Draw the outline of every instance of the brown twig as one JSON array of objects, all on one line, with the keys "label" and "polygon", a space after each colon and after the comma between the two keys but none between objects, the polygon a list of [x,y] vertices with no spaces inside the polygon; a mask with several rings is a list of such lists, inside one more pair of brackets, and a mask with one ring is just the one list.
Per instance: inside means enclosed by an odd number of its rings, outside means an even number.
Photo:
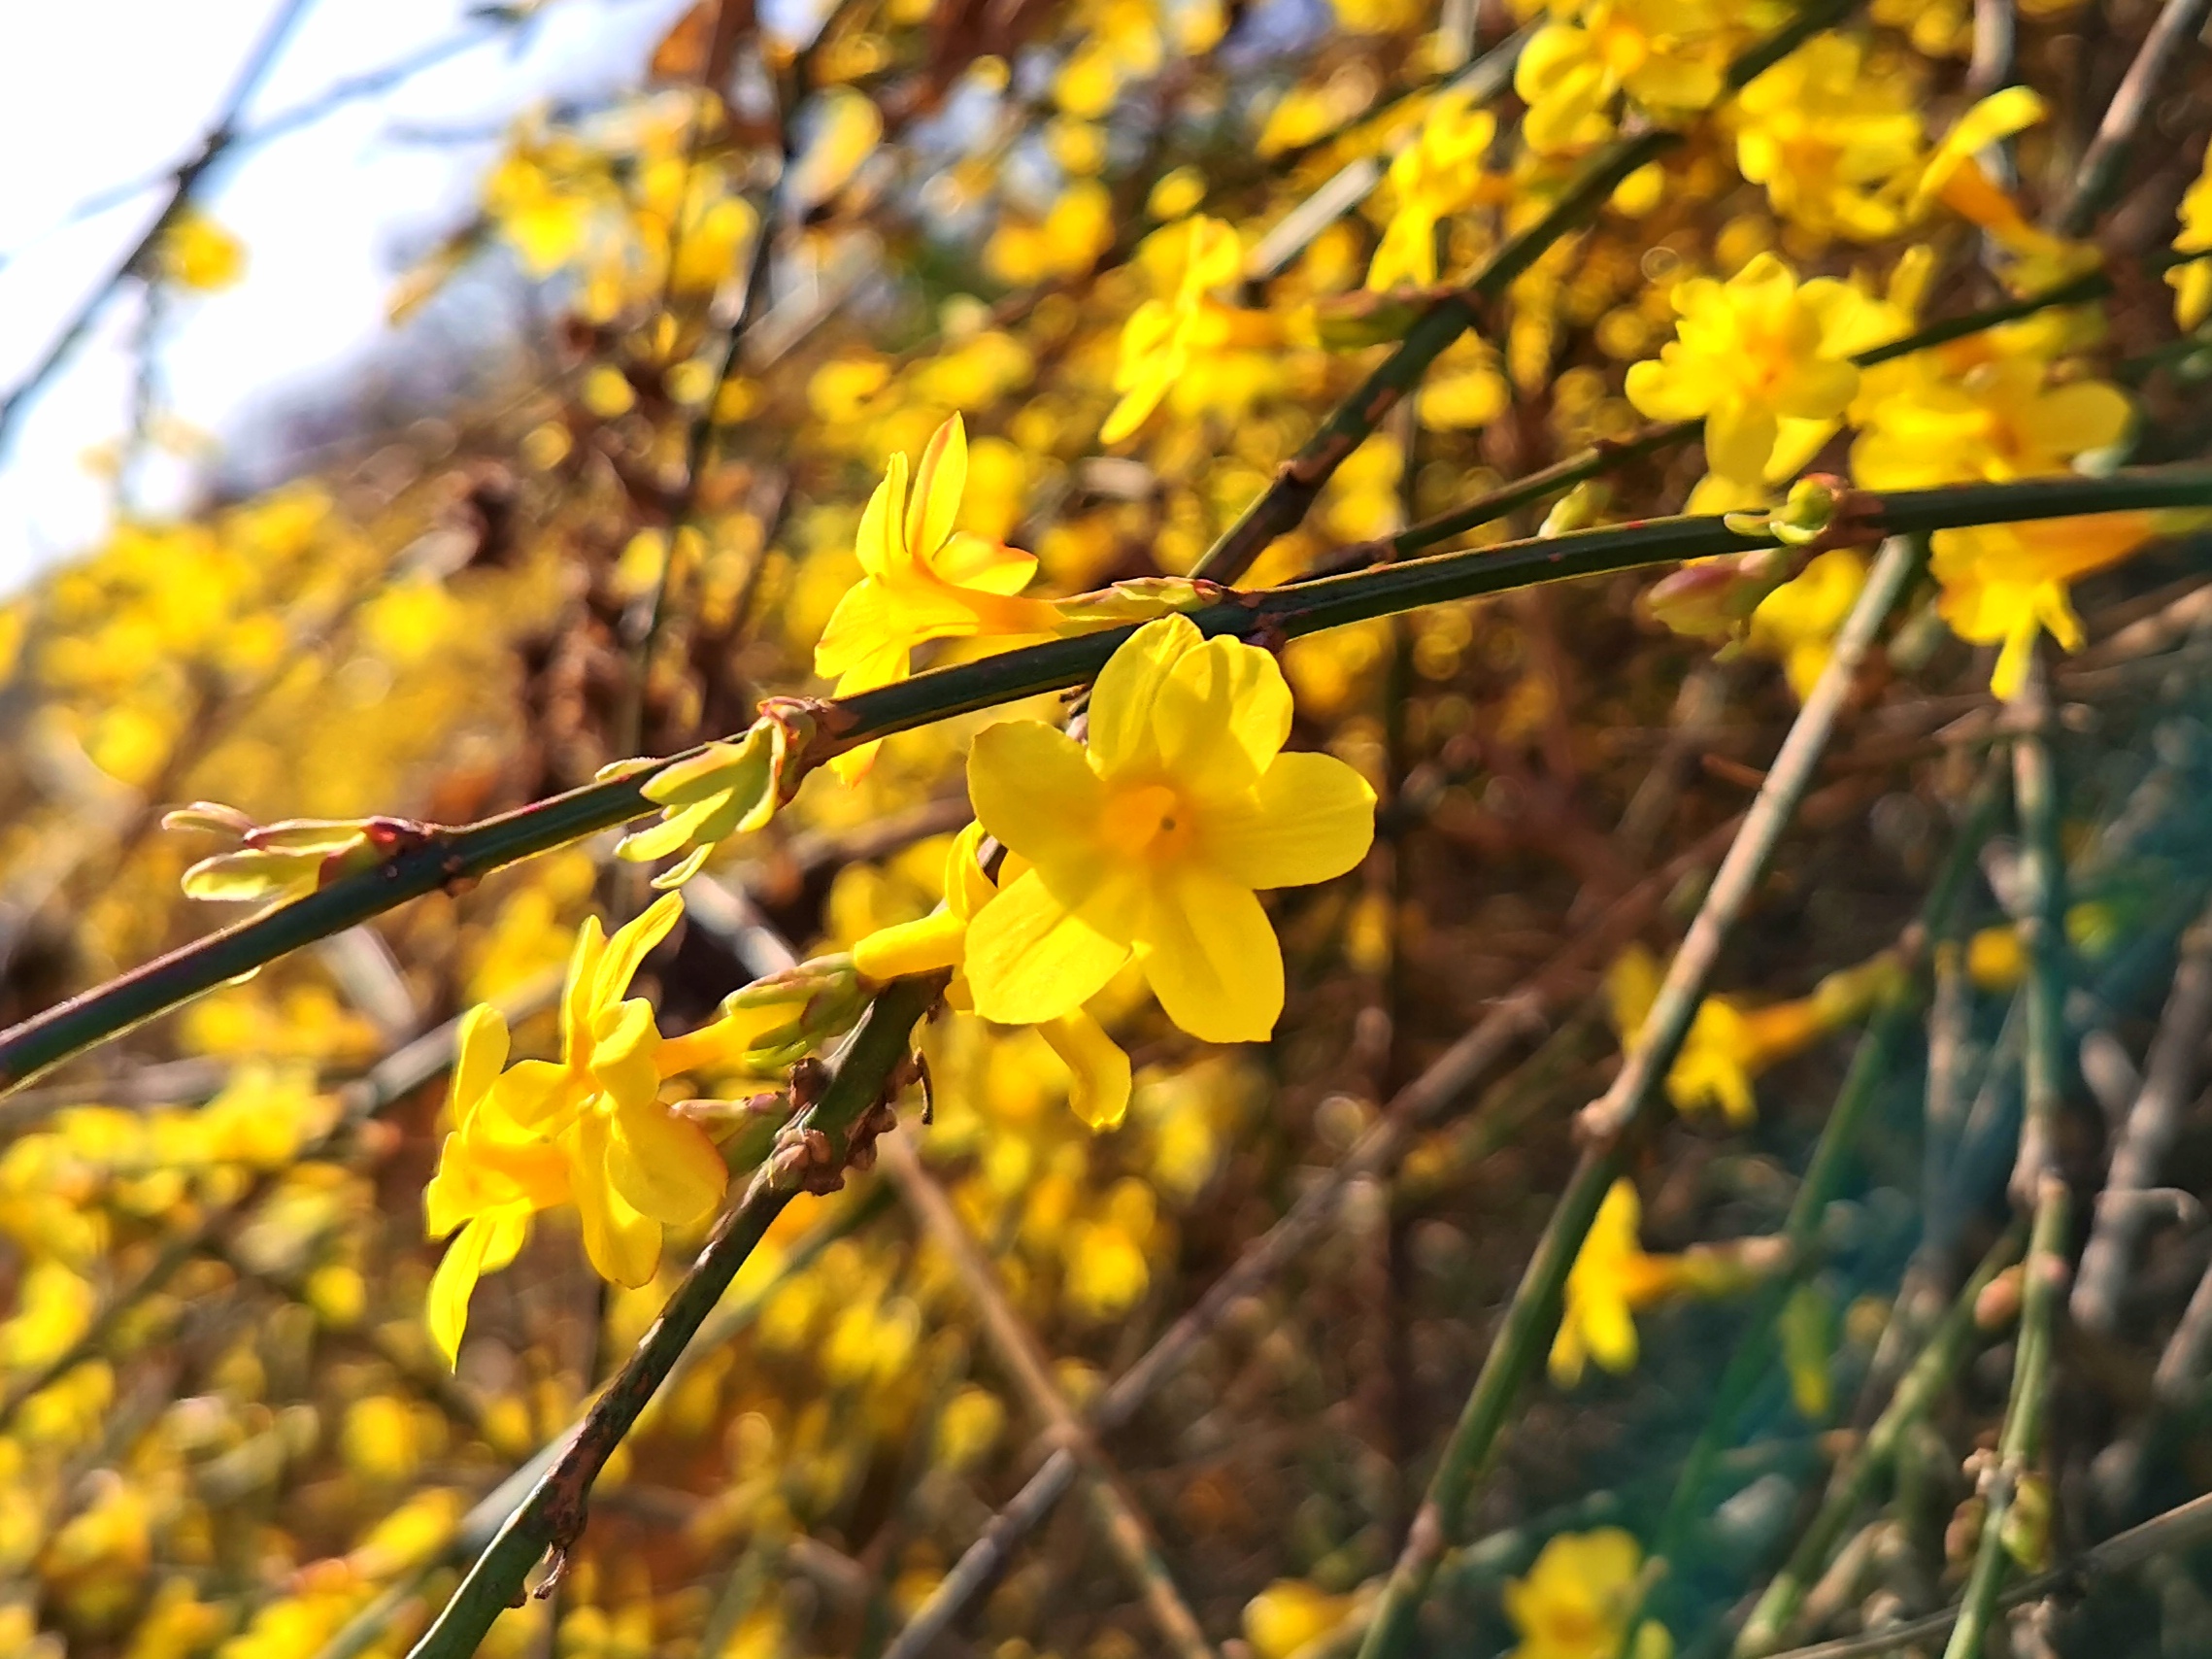
[{"label": "brown twig", "polygon": [[1045,1422],[1047,1436],[1081,1465],[1110,1547],[1134,1584],[1170,1648],[1187,1659],[1212,1659],[1213,1650],[1164,1564],[1156,1539],[1122,1476],[1055,1382],[1039,1340],[1007,1297],[997,1275],[955,1211],[949,1196],[927,1169],[908,1137],[894,1134],[881,1142],[884,1171],[932,1241],[945,1253],[979,1312],[992,1349],[1033,1413]]}]

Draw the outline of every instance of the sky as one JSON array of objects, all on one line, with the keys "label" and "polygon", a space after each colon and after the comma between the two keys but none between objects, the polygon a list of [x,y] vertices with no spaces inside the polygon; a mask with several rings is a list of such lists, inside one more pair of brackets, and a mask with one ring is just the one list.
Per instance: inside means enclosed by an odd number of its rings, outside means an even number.
[{"label": "sky", "polygon": [[[587,99],[633,81],[654,41],[684,9],[684,0],[553,0],[519,33],[470,19],[468,0],[312,0],[239,122],[241,131],[321,100],[327,89],[461,37],[482,36],[466,50],[380,95],[345,105],[264,145],[243,147],[205,179],[195,197],[248,247],[244,280],[216,295],[180,295],[163,322],[158,359],[164,405],[187,425],[212,435],[224,463],[251,471],[271,438],[267,412],[396,350],[384,309],[397,272],[467,217],[501,129],[545,99]],[[82,203],[175,165],[193,151],[279,7],[279,0],[73,0],[70,5],[16,8],[0,64],[0,396],[19,383],[79,306],[143,235],[167,195],[158,183],[99,213],[72,219]],[[115,509],[114,488],[85,459],[128,430],[141,312],[134,284],[124,284],[45,390],[20,412],[0,455],[0,594],[100,537]],[[168,459],[133,474],[139,508],[168,512],[190,504],[211,474],[209,463]]]}]

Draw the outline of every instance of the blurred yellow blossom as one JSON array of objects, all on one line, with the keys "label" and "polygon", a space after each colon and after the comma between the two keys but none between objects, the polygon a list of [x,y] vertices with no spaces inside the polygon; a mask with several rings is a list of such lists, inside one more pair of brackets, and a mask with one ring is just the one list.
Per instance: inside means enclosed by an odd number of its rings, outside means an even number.
[{"label": "blurred yellow blossom", "polygon": [[1703,419],[1707,461],[1714,473],[1747,484],[1759,483],[1774,456],[1784,420],[1826,422],[1841,417],[1858,388],[1859,372],[1838,343],[1861,300],[1848,285],[1821,277],[1801,284],[1781,259],[1762,253],[1724,284],[1709,278],[1693,278],[1675,287],[1671,302],[1678,315],[1677,339],[1663,348],[1659,358],[1632,364],[1626,377],[1626,396],[1642,414],[1660,421]]},{"label": "blurred yellow blossom", "polygon": [[[1549,1539],[1525,1576],[1509,1580],[1503,1594],[1505,1610],[1522,1637],[1508,1659],[1617,1659],[1641,1599],[1642,1549],[1631,1535],[1620,1528],[1602,1528],[1584,1534],[1559,1533]],[[1665,1659],[1673,1647],[1663,1626],[1646,1620],[1627,1648],[1628,1659]]]},{"label": "blurred yellow blossom", "polygon": [[168,280],[194,291],[213,292],[234,286],[244,274],[246,249],[235,235],[201,211],[188,207],[175,216],[162,231],[156,246],[155,259],[161,274]]},{"label": "blurred yellow blossom", "polygon": [[2165,280],[2176,289],[2175,314],[2178,327],[2194,331],[2212,311],[2212,259],[2203,255],[2212,255],[2212,143],[2208,143],[2199,174],[2185,192],[2179,211],[2180,228],[2171,246],[2176,253],[2190,257],[2165,273]]}]

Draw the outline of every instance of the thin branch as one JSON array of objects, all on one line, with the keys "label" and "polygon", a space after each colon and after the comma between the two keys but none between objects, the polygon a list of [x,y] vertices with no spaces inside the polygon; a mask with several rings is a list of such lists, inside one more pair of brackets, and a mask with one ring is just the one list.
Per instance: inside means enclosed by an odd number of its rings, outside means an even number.
[{"label": "thin branch", "polygon": [[[498,868],[626,822],[653,809],[641,791],[656,767],[598,782],[463,828],[427,827],[419,840],[375,867],[184,947],[0,1033],[0,1095],[62,1061],[317,938],[352,927],[430,892],[463,887]],[[1409,609],[1554,581],[1770,547],[1771,543],[1733,530],[1720,515],[1651,520],[1431,558],[1233,597],[1190,615],[1205,634],[1287,639]],[[785,787],[834,752],[957,715],[1089,681],[1134,630],[1133,625],[1008,652],[817,706],[821,736],[787,764]],[[1836,506],[1836,541],[2119,510],[2212,505],[2212,467],[2175,467],[1900,491],[1847,491]]]},{"label": "thin branch", "polygon": [[1361,1659],[1381,1659],[1406,1651],[1437,1565],[1458,1530],[1522,1384],[1553,1332],[1567,1272],[1622,1163],[1622,1139],[1656,1100],[1706,990],[1727,932],[1746,904],[1806,789],[1879,626],[1921,563],[1919,549],[1902,535],[1887,542],[1836,640],[1832,655],[1792,727],[1661,985],[1660,992],[1611,1090],[1582,1114],[1586,1147],[1519,1284],[1452,1434],[1360,1649]]},{"label": "thin branch", "polygon": [[1657,1533],[1652,1554],[1664,1560],[1676,1557],[1685,1531],[1701,1508],[1704,1485],[1728,1435],[1758,1383],[1769,1373],[1777,1328],[1787,1301],[1816,1267],[1818,1236],[1836,1193],[1860,1122],[1887,1078],[1909,1027],[1916,1021],[1925,988],[1923,971],[1929,939],[1946,933],[1968,876],[1996,818],[2004,797],[1994,777],[1978,793],[1915,920],[1904,931],[1895,948],[1898,969],[1911,978],[1879,1003],[1860,1039],[1781,1230],[1789,1267],[1758,1293],[1736,1346],[1712,1392],[1714,1405],[1683,1466]]},{"label": "thin branch", "polygon": [[1788,1636],[1806,1593],[1825,1567],[1833,1548],[1894,1461],[1908,1433],[1930,1411],[1964,1361],[1975,1330],[1974,1308],[1984,1290],[2018,1257],[2023,1239],[2017,1227],[1995,1243],[1955,1299],[1858,1448],[1838,1462],[1812,1521],[1798,1539],[1789,1558],[1760,1597],[1733,1645],[1736,1659],[1755,1659],[1773,1652]]},{"label": "thin branch", "polygon": [[[2058,1594],[2082,1593],[2099,1583],[2188,1548],[2212,1535],[2212,1494],[2186,1502],[2082,1553],[2071,1561],[2019,1582],[1996,1598],[1999,1608],[2008,1608]],[[1860,1636],[1792,1649],[1774,1659],[1872,1659],[1946,1634],[1960,1619],[1961,1608],[1955,1607]]]},{"label": "thin branch", "polygon": [[[571,1439],[476,1561],[448,1604],[410,1653],[410,1659],[468,1659],[501,1611],[517,1604],[528,1574],[551,1547],[556,1577],[566,1552],[583,1531],[591,1487],[602,1468],[672,1371],[769,1226],[794,1197],[796,1188],[772,1161],[757,1171],[744,1195],[713,1227],[695,1262],[622,1369],[601,1393]],[[908,1056],[913,1028],[942,992],[941,977],[895,982],[877,997],[837,1057],[825,1092],[793,1126],[801,1134],[824,1136],[832,1149],[869,1145],[853,1137],[872,1122],[896,1071]]]},{"label": "thin branch", "polygon": [[1035,1336],[1008,1299],[997,1275],[957,1215],[949,1196],[925,1168],[908,1136],[893,1134],[881,1143],[885,1173],[930,1238],[944,1251],[981,1315],[990,1346],[1033,1413],[1044,1421],[1049,1435],[1082,1466],[1110,1548],[1134,1584],[1170,1649],[1188,1659],[1213,1659],[1213,1650],[1164,1563],[1156,1537],[1119,1473],[1052,1377],[1047,1359]]},{"label": "thin branch", "polygon": [[[2037,662],[2019,702],[2023,728],[2014,744],[2015,797],[2023,831],[2023,915],[2017,923],[2028,957],[2028,1034],[2025,1103],[2013,1188],[2016,1204],[2032,1207],[2012,1381],[1994,1464],[1983,1478],[1987,1501],[1981,1538],[1944,1659],[1979,1659],[2007,1569],[2010,1540],[2006,1536],[2024,1482],[2040,1455],[2051,1384],[2052,1351],[2066,1273],[2070,1193],[2056,1165],[2056,1143],[2065,1034],[2064,874],[2060,846],[2060,802],[2046,733],[2050,714],[2048,691]],[[2033,1526],[2050,1527],[2048,1514]]]},{"label": "thin branch", "polygon": [[2153,1210],[2128,1200],[2156,1185],[2159,1168],[2178,1134],[2195,1089],[2207,1032],[2212,1030],[2212,909],[2206,910],[2185,936],[2173,983],[2146,1059],[2140,1087],[2121,1125],[2069,1304],[2072,1319],[2082,1329],[2109,1333],[2118,1325],[2121,1295],[2137,1241]]},{"label": "thin branch", "polygon": [[2059,234],[2071,237],[2085,236],[2118,183],[2134,140],[2148,115],[2160,85],[2181,51],[2203,27],[2212,0],[2167,0],[2104,113],[2097,131],[2075,173],[2074,186],[2052,222]]},{"label": "thin branch", "polygon": [[30,370],[0,401],[0,452],[4,450],[14,423],[84,336],[114,290],[132,275],[142,273],[161,239],[189,202],[201,178],[236,142],[235,122],[314,0],[285,0],[253,47],[215,120],[203,136],[195,153],[174,171],[169,197],[151,224],[110,274],[80,304]]}]

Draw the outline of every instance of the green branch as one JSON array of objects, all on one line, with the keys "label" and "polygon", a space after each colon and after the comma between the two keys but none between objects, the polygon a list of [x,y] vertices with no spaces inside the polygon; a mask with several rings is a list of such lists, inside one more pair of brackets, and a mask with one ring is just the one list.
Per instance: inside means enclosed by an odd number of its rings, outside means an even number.
[{"label": "green branch", "polygon": [[[384,863],[284,906],[201,938],[0,1033],[0,1095],[94,1045],[318,939],[345,931],[437,890],[460,891],[495,870],[658,810],[641,794],[652,768],[622,778],[594,783],[463,828],[435,828]],[[1206,634],[1287,639],[1402,611],[1551,582],[1765,548],[1772,544],[1732,530],[1719,515],[1651,520],[1443,555],[1233,597],[1191,614]],[[2066,476],[1906,491],[1849,491],[1837,507],[1838,539],[1865,540],[1953,527],[2116,511],[2212,505],[2212,467],[2130,470],[2105,478]],[[981,659],[822,705],[840,748],[1090,680],[1136,627],[1129,625]],[[797,757],[786,786],[832,751],[825,742]]]},{"label": "green branch", "polygon": [[[756,1173],[742,1199],[715,1224],[699,1256],[621,1371],[605,1388],[564,1448],[475,1562],[444,1609],[411,1651],[408,1659],[468,1659],[502,1610],[520,1604],[526,1576],[550,1548],[557,1566],[584,1530],[590,1488],[604,1466],[721,1300],[740,1268],[800,1187],[772,1160]],[[874,1151],[868,1129],[908,1052],[913,1029],[942,990],[942,976],[895,982],[877,997],[835,1062],[825,1092],[794,1126],[794,1137],[821,1134],[832,1148]]]},{"label": "green branch", "polygon": [[1984,1476],[1987,1503],[1980,1540],[1944,1659],[1979,1659],[2012,1553],[2032,1561],[2048,1547],[2050,1484],[2042,1486],[2044,1513],[2024,1512],[2021,1495],[2041,1450],[2044,1414],[2051,1390],[2055,1327],[2066,1277],[2071,1194],[2056,1164],[2056,1133],[2061,1105],[2067,979],[2063,919],[2065,904],[2058,787],[2046,733],[2051,710],[2041,664],[2036,663],[2015,710],[2023,725],[2013,748],[2016,806],[2023,833],[2022,912],[2016,923],[2028,958],[2025,1095],[2019,1155],[2012,1181],[2016,1205],[2032,1210],[2011,1386],[1994,1465]]}]

